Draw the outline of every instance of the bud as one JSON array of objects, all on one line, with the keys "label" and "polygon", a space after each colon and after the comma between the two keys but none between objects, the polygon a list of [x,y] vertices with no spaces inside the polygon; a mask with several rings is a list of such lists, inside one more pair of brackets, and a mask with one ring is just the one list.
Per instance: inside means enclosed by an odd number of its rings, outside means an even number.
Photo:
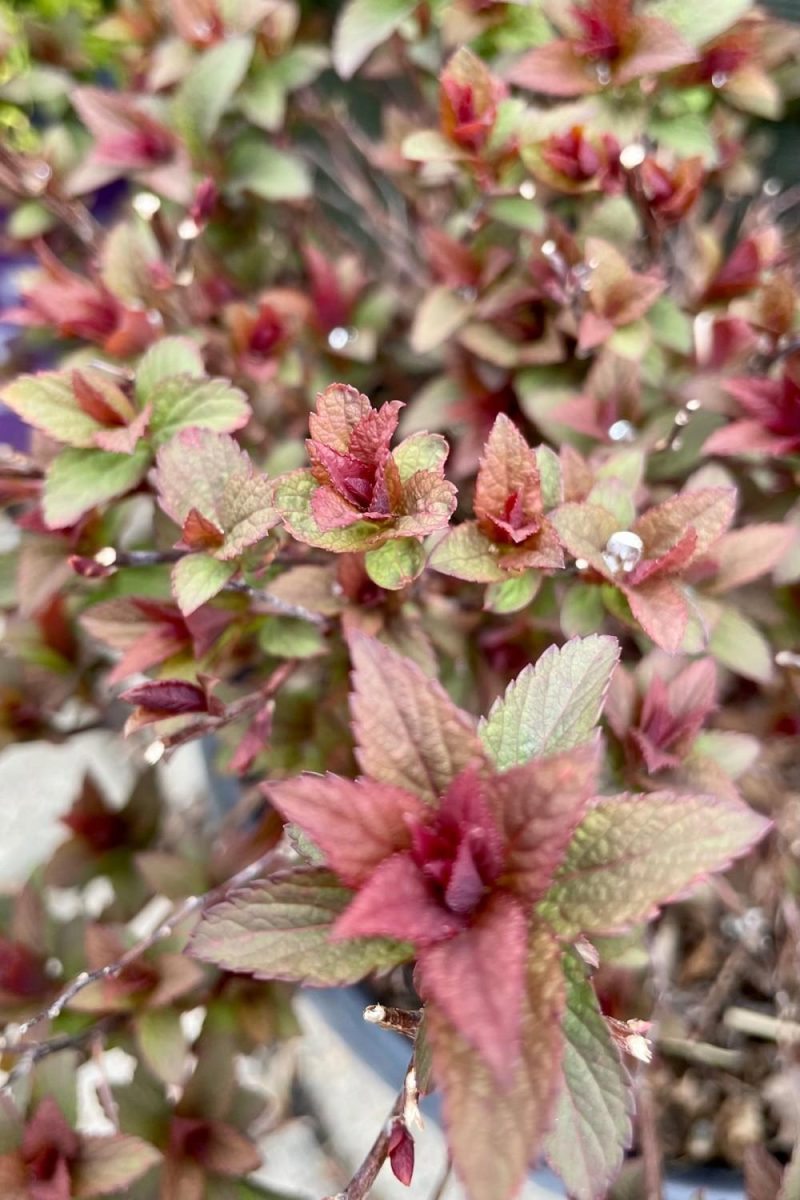
[{"label": "bud", "polygon": [[389,1139],[389,1147],[388,1154],[391,1167],[396,1179],[405,1186],[410,1186],[413,1177],[415,1153],[414,1142],[402,1118],[396,1118],[393,1123]]}]

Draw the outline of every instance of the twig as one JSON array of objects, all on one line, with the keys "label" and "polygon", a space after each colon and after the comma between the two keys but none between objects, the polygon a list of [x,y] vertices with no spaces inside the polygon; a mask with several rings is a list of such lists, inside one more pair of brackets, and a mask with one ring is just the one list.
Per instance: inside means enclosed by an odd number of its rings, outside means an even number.
[{"label": "twig", "polygon": [[648,1081],[644,1076],[640,1076],[640,1085],[638,1091],[638,1108],[640,1139],[643,1159],[644,1189],[645,1200],[663,1200],[662,1179],[662,1157],[652,1096]]},{"label": "twig", "polygon": [[324,1200],[365,1200],[389,1154],[389,1149],[393,1130],[397,1121],[408,1121],[410,1112],[416,1113],[417,1096],[416,1077],[412,1059],[405,1076],[403,1085],[387,1119],[362,1163],[344,1190],[332,1196],[328,1196]]},{"label": "twig", "polygon": [[291,603],[265,590],[261,590],[243,582],[232,582],[225,585],[223,591],[239,593],[245,595],[260,604],[267,606],[269,610],[276,614],[296,618],[320,626],[327,626],[327,618],[300,605]]},{"label": "twig", "polygon": [[98,1073],[97,1092],[98,1099],[105,1115],[117,1131],[120,1127],[119,1118],[119,1111],[117,1103],[113,1095],[105,1067],[104,1048],[101,1036],[96,1033],[91,1042],[91,1048],[92,1058],[97,1068]]},{"label": "twig", "polygon": [[[95,970],[82,972],[65,986],[55,999],[47,1007],[25,1021],[0,1035],[0,1053],[18,1053],[22,1056],[17,1066],[25,1069],[21,1071],[14,1070],[0,1089],[0,1095],[9,1089],[15,1078],[24,1073],[39,1059],[58,1050],[76,1046],[76,1038],[59,1037],[33,1046],[23,1041],[33,1029],[45,1021],[56,1019],[78,994],[94,983],[118,977],[147,951],[159,942],[167,939],[188,919],[200,913],[231,890],[243,886],[261,874],[268,861],[276,854],[273,847],[226,881],[201,895],[189,897],[175,907],[167,918],[148,934],[142,937],[116,961]],[[102,1025],[97,1025],[77,1036],[80,1041],[96,1036]]]},{"label": "twig", "polygon": [[379,1004],[374,1004],[365,1008],[363,1015],[365,1021],[400,1033],[413,1040],[415,1039],[422,1019],[422,1012],[389,1007]]},{"label": "twig", "polygon": [[800,1044],[800,1023],[739,1006],[733,1006],[725,1010],[722,1018],[723,1024],[728,1028],[748,1036],[790,1045]]},{"label": "twig", "polygon": [[46,208],[90,250],[98,253],[102,239],[101,228],[84,204],[60,196],[50,188],[51,169],[44,159],[36,161],[5,146],[0,143],[0,184],[19,198],[35,200]]}]

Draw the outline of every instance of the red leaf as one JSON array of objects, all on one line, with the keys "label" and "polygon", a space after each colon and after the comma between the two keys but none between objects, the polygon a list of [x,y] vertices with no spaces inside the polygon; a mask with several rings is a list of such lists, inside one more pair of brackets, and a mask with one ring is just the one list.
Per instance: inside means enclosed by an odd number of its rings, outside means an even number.
[{"label": "red leaf", "polygon": [[405,1186],[410,1186],[413,1177],[415,1154],[414,1141],[403,1119],[397,1119],[393,1125],[389,1140],[388,1154],[392,1171],[399,1182]]},{"label": "red leaf", "polygon": [[[125,425],[126,421],[122,413],[108,402],[99,388],[95,387],[80,371],[74,370],[71,377],[72,387],[76,399],[81,410],[103,425],[110,426],[116,426]],[[119,392],[120,407],[130,404],[119,389],[114,389]]]},{"label": "red leaf", "polygon": [[194,713],[206,713],[210,711],[209,698],[205,690],[196,684],[179,679],[155,681],[141,684],[124,691],[119,697],[125,702],[166,717]]},{"label": "red leaf", "polygon": [[340,939],[376,936],[411,942],[419,946],[425,946],[453,936],[462,930],[464,921],[446,908],[436,897],[434,891],[408,853],[399,853],[385,860],[374,872],[333,927],[332,938]]},{"label": "red leaf", "polygon": [[422,996],[438,1005],[459,1032],[472,1044],[500,1081],[509,1080],[518,1061],[520,1049],[521,1011],[527,943],[527,923],[521,904],[509,895],[495,894],[486,902],[471,925],[456,937],[421,950],[418,956],[416,979]]},{"label": "red leaf", "polygon": [[429,811],[419,797],[398,788],[364,779],[353,781],[329,774],[324,776],[304,774],[297,778],[264,785],[266,793],[286,819],[295,823],[322,849],[328,864],[344,882],[353,887],[363,885],[379,865],[393,854],[410,846],[410,823],[421,822]]},{"label": "red leaf", "polygon": [[579,58],[568,40],[560,39],[536,48],[525,55],[507,74],[509,82],[531,91],[550,95],[568,97],[583,95],[599,90],[600,86],[597,75],[590,66]]},{"label": "red leaf", "polygon": [[195,508],[191,508],[184,520],[182,528],[182,540],[191,551],[218,549],[225,541],[224,532],[212,521],[205,517]]},{"label": "red leaf", "polygon": [[678,584],[669,578],[663,577],[645,583],[637,588],[622,588],[626,595],[633,615],[650,638],[661,648],[669,653],[676,653],[680,650],[686,631],[689,615],[689,608],[684,592]]}]

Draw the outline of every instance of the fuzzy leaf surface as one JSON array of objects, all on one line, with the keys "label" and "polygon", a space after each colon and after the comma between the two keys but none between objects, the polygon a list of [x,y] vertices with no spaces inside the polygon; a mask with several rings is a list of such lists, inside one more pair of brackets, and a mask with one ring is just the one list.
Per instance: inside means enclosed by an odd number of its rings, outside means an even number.
[{"label": "fuzzy leaf surface", "polygon": [[71,525],[92,508],[124,494],[137,485],[144,476],[150,461],[150,450],[141,444],[132,454],[114,453],[92,449],[65,449],[53,462],[47,470],[44,489],[43,508],[45,520],[50,529],[60,529]]},{"label": "fuzzy leaf surface", "polygon": [[222,562],[208,554],[198,553],[185,556],[174,565],[171,573],[172,589],[179,607],[184,616],[188,616],[218,594],[235,573],[237,568],[235,562]]},{"label": "fuzzy leaf surface", "polygon": [[465,766],[483,756],[473,719],[455,705],[438,682],[427,677],[418,666],[372,638],[356,635],[350,639],[351,660],[353,664],[351,711],[357,746],[357,759],[364,774],[380,782],[402,788],[433,802],[445,791],[452,780]]},{"label": "fuzzy leaf surface", "polygon": [[160,381],[153,386],[150,395],[152,406],[151,424],[154,446],[160,446],[182,430],[192,427],[226,433],[241,429],[250,419],[250,406],[244,393],[224,379],[201,379],[181,375]]},{"label": "fuzzy leaf surface", "polygon": [[663,904],[679,896],[708,874],[722,870],[759,840],[770,827],[770,822],[740,803],[723,797],[656,792],[644,795],[625,794],[599,800],[579,826],[551,888],[540,907],[540,914],[566,937],[616,932],[651,918]]},{"label": "fuzzy leaf surface", "polygon": [[352,900],[352,893],[326,871],[302,868],[279,880],[263,880],[238,891],[207,911],[191,938],[190,951],[197,959],[258,978],[295,981],[314,986],[338,986],[355,983],[373,970],[388,968],[408,960],[414,953],[410,946],[386,939],[371,938],[331,941],[331,926]]},{"label": "fuzzy leaf surface", "polygon": [[569,640],[562,648],[550,647],[534,665],[526,667],[509,686],[504,696],[496,701],[480,727],[480,737],[500,771],[526,762],[531,758],[573,748],[587,739],[599,718],[610,679],[619,657],[619,645],[614,637],[592,635],[586,638]]}]

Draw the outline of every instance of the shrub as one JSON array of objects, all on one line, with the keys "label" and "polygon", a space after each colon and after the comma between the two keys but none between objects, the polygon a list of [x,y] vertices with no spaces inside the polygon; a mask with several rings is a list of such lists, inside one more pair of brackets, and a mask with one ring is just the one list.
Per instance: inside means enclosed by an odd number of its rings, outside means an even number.
[{"label": "shrub", "polygon": [[[785,218],[792,197],[762,172],[766,126],[798,92],[798,31],[745,4],[590,0],[577,6],[348,0],[344,5],[208,1],[40,3],[5,9],[0,171],[10,285],[4,418],[10,431],[0,468],[6,513],[2,600],[7,622],[0,711],[3,741],[64,740],[95,726],[132,740],[140,777],[122,809],[89,777],[63,819],[66,841],[5,906],[0,971],[9,1077],[0,1176],[11,1196],[257,1197],[256,1098],[236,1081],[234,1057],[295,1033],[287,983],[330,987],[413,975],[416,1005],[367,1011],[412,1038],[411,1065],[395,1109],[344,1197],[365,1197],[385,1159],[409,1183],[417,1094],[440,1091],[453,1165],[471,1200],[508,1200],[542,1154],[578,1200],[604,1197],[631,1142],[635,1092],[622,1057],[649,1058],[646,1021],[601,1008],[594,980],[667,904],[749,851],[781,813],[747,806],[736,783],[775,734],[796,734],[800,399],[797,263]],[[201,739],[240,788],[233,812],[175,815],[160,795],[158,761]],[[138,1060],[132,1083],[100,1094],[117,1132],[78,1134],[70,1073],[96,1047],[122,1047]],[[90,890],[101,877],[111,885],[97,911],[54,916],[52,888]],[[173,904],[166,919],[138,941],[130,924],[158,896]]]}]

